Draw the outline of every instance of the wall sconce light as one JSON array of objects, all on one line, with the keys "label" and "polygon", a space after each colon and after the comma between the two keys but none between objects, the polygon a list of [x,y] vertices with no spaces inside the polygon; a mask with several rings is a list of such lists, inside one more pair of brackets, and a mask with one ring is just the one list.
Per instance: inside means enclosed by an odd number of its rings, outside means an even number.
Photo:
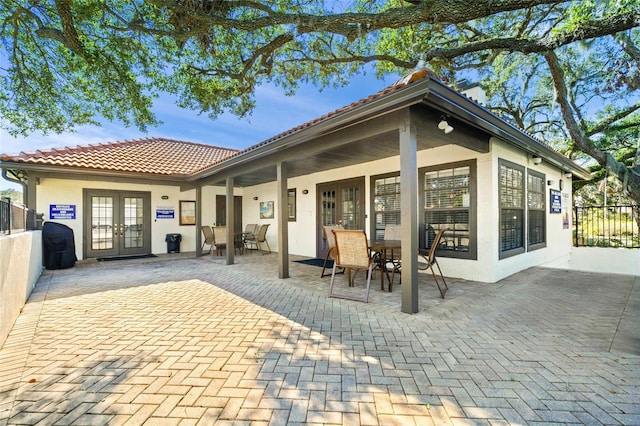
[{"label": "wall sconce light", "polygon": [[168,200],[169,198],[170,197],[166,195],[162,195],[161,198],[163,200]]},{"label": "wall sconce light", "polygon": [[442,129],[444,133],[447,134],[451,133],[454,129],[447,121],[444,117],[443,117],[440,122],[439,121],[438,127],[441,131]]},{"label": "wall sconce light", "polygon": [[537,165],[541,164],[542,160],[542,158],[537,156],[533,156],[531,160],[534,165]]},{"label": "wall sconce light", "polygon": [[304,189],[303,191],[302,189],[302,194],[306,194],[305,195],[309,193],[310,192],[306,189]]},{"label": "wall sconce light", "polygon": [[554,185],[555,181],[553,180],[547,180],[547,185],[550,186]]},{"label": "wall sconce light", "polygon": [[259,200],[258,199],[258,196],[254,196],[253,199],[255,201]]},{"label": "wall sconce light", "polygon": [[572,173],[570,172],[566,172],[565,171],[564,176],[567,179],[571,179],[572,177]]}]

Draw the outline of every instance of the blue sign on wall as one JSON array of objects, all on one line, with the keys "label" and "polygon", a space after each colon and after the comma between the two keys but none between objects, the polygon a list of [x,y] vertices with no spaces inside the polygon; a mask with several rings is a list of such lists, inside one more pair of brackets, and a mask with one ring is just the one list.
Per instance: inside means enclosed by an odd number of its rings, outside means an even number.
[{"label": "blue sign on wall", "polygon": [[62,204],[51,204],[50,206],[49,219],[62,220],[76,219],[76,205]]},{"label": "blue sign on wall", "polygon": [[156,211],[156,219],[174,219],[175,211],[173,208],[157,208]]},{"label": "blue sign on wall", "polygon": [[550,190],[550,213],[558,213],[558,214],[562,212],[562,201],[561,192],[557,190],[551,189]]}]

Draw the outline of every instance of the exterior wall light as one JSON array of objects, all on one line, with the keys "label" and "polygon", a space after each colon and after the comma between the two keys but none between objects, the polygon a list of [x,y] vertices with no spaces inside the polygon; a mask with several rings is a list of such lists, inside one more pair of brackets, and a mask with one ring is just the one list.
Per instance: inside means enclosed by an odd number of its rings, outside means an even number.
[{"label": "exterior wall light", "polygon": [[451,133],[454,129],[446,120],[446,119],[443,118],[439,123],[438,126],[439,129],[444,131],[445,134],[447,134]]},{"label": "exterior wall light", "polygon": [[534,165],[538,165],[541,164],[542,160],[542,158],[537,156],[533,156],[531,160]]},{"label": "exterior wall light", "polygon": [[257,201],[258,200],[258,196],[254,196],[253,199],[253,200]]},{"label": "exterior wall light", "polygon": [[310,192],[306,189],[304,189],[303,191],[302,189],[302,194],[306,194],[305,195],[309,193]]}]

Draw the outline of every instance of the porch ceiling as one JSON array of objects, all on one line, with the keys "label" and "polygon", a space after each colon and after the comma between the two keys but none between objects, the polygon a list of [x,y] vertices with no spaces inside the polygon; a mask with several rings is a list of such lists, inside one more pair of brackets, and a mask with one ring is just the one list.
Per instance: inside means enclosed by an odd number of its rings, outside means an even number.
[{"label": "porch ceiling", "polygon": [[[370,162],[399,155],[399,129],[403,118],[408,117],[401,112],[397,111],[381,119],[383,123],[374,120],[358,124],[331,134],[305,141],[297,145],[263,157],[252,164],[247,164],[234,168],[235,173],[221,173],[209,177],[203,182],[207,185],[224,186],[227,176],[233,176],[235,187],[246,187],[276,181],[276,162],[281,161],[286,162],[288,177],[294,177]],[[462,122],[452,122],[455,128],[453,133],[445,134],[436,127],[440,119],[439,113],[421,106],[414,106],[411,110],[411,122],[416,128],[418,151],[445,145],[456,144],[479,152],[488,152],[488,142],[490,135],[473,128]]]}]

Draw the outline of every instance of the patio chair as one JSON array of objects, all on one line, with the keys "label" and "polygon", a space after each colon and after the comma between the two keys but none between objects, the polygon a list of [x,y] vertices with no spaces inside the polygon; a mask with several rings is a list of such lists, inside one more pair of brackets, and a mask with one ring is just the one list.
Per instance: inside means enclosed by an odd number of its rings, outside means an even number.
[{"label": "patio chair", "polygon": [[[355,230],[333,229],[335,241],[335,257],[329,291],[329,297],[360,301],[367,303],[368,299],[373,266],[374,262],[369,253],[369,248],[366,234],[361,230]],[[334,292],[335,275],[338,268],[343,268],[348,270],[348,283],[350,287],[354,286],[355,275],[352,277],[351,271],[357,272],[361,270],[367,271],[366,278],[366,285],[364,297],[360,298],[355,296],[344,294],[339,294]]]},{"label": "patio chair", "polygon": [[338,229],[344,229],[343,225],[326,225],[322,227],[325,238],[327,251],[324,259],[323,268],[321,274],[321,278],[330,275],[330,273],[325,274],[326,266],[329,260],[335,260],[334,252],[335,250],[335,240],[333,230]]},{"label": "patio chair", "polygon": [[259,226],[258,224],[247,224],[243,233],[243,241],[244,247],[248,250],[253,249],[258,250],[258,247],[256,239]]},{"label": "patio chair", "polygon": [[271,250],[267,240],[266,237],[267,230],[269,226],[269,224],[262,224],[264,225],[260,225],[258,232],[256,236],[256,246],[260,249],[262,254],[266,254],[265,253],[264,249],[261,248],[260,244],[263,243],[267,245],[269,255],[271,252]]},{"label": "patio chair", "polygon": [[[384,269],[383,273],[388,273],[388,271],[392,271],[392,276],[389,282],[389,291],[392,292],[394,274],[400,271],[401,267],[401,258],[399,250],[391,250],[390,253],[385,253],[387,257],[384,261]],[[384,231],[384,240],[401,240],[401,224],[386,224]]]},{"label": "patio chair", "polygon": [[214,235],[211,226],[205,225],[201,226],[202,231],[204,236],[204,239],[202,243],[201,250],[202,251],[205,245],[210,245],[209,249],[206,253],[210,253],[214,245]]},{"label": "patio chair", "polygon": [[[448,287],[436,258],[436,252],[438,247],[441,243],[442,237],[447,228],[443,228],[438,231],[431,246],[428,251],[423,249],[419,250],[420,256],[425,263],[419,262],[418,267],[419,270],[431,270],[434,279],[442,297],[444,300]],[[438,282],[434,269],[434,264],[438,269],[442,280],[442,284]]]},{"label": "patio chair", "polygon": [[213,226],[214,243],[214,247],[216,254],[220,256],[226,248],[226,234],[227,226]]}]

